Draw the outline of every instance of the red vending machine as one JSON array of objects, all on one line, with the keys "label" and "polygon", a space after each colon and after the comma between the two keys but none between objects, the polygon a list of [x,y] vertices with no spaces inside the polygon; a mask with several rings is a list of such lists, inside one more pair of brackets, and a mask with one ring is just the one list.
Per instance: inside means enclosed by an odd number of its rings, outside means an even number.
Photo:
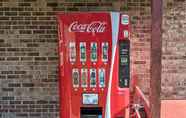
[{"label": "red vending machine", "polygon": [[71,13],[64,13],[58,14],[59,30],[59,42],[60,64],[60,117],[63,118],[129,118],[129,95],[130,67],[129,50],[130,46],[129,39],[130,32],[129,27],[129,16],[118,12],[77,12]]}]

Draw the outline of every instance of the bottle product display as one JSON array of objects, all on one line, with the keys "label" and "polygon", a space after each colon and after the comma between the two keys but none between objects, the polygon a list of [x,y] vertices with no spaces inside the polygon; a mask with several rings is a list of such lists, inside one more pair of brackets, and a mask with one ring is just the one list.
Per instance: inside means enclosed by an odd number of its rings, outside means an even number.
[{"label": "bottle product display", "polygon": [[91,60],[92,62],[96,62],[97,60],[97,43],[93,42],[92,44],[91,42]]},{"label": "bottle product display", "polygon": [[[94,68],[90,68],[90,76],[88,76],[88,68],[81,68],[80,71],[81,71],[79,75],[79,69],[74,68],[72,71],[73,87],[78,88],[81,82],[81,87],[84,88],[88,87],[88,80],[90,83],[90,87],[96,87],[97,80],[96,79],[96,69]],[[97,62],[98,56],[98,46],[96,42],[91,42],[90,45],[90,58],[91,62]],[[79,44],[80,48],[79,53],[80,51],[80,62],[84,62],[86,61],[86,57],[88,57],[86,51],[86,45],[88,45],[84,42],[80,42]],[[103,68],[99,68],[98,71],[98,79],[99,87],[101,88],[105,87],[105,69]],[[73,64],[76,60],[76,50],[76,46],[75,42],[71,42],[69,43],[70,51],[70,62],[73,62]],[[107,42],[103,42],[100,48],[102,49],[102,60],[103,62],[107,62],[108,60],[108,44]]]},{"label": "bottle product display", "polygon": [[102,43],[102,60],[103,62],[107,62],[108,60],[108,44],[109,43],[106,42]]},{"label": "bottle product display", "polygon": [[81,62],[85,62],[86,60],[86,43],[84,42],[80,42],[80,60]]},{"label": "bottle product display", "polygon": [[99,68],[99,87],[103,88],[104,86],[105,88],[105,69],[101,68],[100,70]]},{"label": "bottle product display", "polygon": [[72,69],[72,75],[73,87],[76,87],[74,88],[79,87],[79,73],[78,69]]},{"label": "bottle product display", "polygon": [[88,83],[87,85],[88,74],[87,69],[81,69],[81,87],[87,87]]},{"label": "bottle product display", "polygon": [[70,55],[69,53],[70,58],[69,56],[70,59],[70,62],[75,62],[76,60],[76,48],[75,44],[76,46],[75,42],[70,42],[69,45],[69,49],[70,49],[69,51]]},{"label": "bottle product display", "polygon": [[90,87],[96,87],[96,69],[90,69]]}]

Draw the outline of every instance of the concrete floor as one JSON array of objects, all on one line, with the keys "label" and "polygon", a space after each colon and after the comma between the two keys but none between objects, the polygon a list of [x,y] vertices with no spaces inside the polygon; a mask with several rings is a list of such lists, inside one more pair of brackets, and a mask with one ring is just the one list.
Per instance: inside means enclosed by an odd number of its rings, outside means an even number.
[{"label": "concrete floor", "polygon": [[186,100],[162,100],[161,113],[161,118],[186,118]]}]

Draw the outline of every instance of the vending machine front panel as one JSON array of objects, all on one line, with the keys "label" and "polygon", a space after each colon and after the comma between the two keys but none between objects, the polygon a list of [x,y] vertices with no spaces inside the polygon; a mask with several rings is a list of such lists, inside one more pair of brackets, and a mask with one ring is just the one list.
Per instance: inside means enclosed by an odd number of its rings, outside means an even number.
[{"label": "vending machine front panel", "polygon": [[[129,62],[129,52],[125,56],[121,50],[128,49],[122,42],[129,38],[130,31],[129,30],[129,16],[116,12],[73,12],[71,13],[58,13],[59,31],[59,40],[60,66],[60,82],[59,86],[60,90],[60,118],[111,118],[120,117],[125,115],[125,109],[129,103],[129,83],[130,77],[127,75],[123,76],[121,73],[129,72],[127,68],[129,69],[129,63],[125,63],[128,66],[121,66],[126,60],[125,59]],[[120,61],[119,58],[124,59]]]}]

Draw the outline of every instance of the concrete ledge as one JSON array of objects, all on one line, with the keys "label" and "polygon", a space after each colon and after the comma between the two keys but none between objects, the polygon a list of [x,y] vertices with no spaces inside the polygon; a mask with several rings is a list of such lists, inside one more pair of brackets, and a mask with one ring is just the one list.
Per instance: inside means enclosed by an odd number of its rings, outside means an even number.
[{"label": "concrete ledge", "polygon": [[161,118],[186,118],[186,100],[162,100],[161,105],[162,105],[161,108]]}]

